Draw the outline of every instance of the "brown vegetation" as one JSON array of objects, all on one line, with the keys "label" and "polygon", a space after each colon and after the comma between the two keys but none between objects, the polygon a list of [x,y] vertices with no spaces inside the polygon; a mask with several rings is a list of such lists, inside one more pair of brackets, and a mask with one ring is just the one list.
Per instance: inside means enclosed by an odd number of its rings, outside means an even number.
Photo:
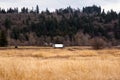
[{"label": "brown vegetation", "polygon": [[92,44],[94,44],[91,46],[95,49],[102,49],[108,46],[105,44],[107,44],[104,39],[97,37],[95,38],[94,39]]},{"label": "brown vegetation", "polygon": [[119,70],[120,64],[120,49],[111,49],[95,50],[90,49],[92,48],[86,47],[69,47],[62,49],[53,49],[49,47],[28,47],[20,47],[16,49],[14,49],[11,47],[7,49],[3,48],[1,48],[0,53],[0,80],[119,80],[120,78],[120,68]]}]

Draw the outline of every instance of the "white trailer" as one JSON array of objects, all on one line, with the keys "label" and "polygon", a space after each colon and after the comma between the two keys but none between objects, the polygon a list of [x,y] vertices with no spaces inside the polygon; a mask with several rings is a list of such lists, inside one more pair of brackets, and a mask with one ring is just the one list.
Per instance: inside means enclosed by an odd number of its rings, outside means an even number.
[{"label": "white trailer", "polygon": [[53,47],[56,48],[63,48],[64,46],[64,44],[53,44]]}]

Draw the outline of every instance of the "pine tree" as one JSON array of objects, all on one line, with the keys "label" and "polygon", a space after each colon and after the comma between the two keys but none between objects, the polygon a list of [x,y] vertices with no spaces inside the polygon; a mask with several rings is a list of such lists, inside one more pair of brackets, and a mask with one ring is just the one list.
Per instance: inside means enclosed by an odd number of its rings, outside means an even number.
[{"label": "pine tree", "polygon": [[0,47],[4,47],[8,45],[7,36],[5,32],[6,31],[0,31]]},{"label": "pine tree", "polygon": [[10,29],[12,23],[10,19],[6,18],[4,24],[6,28],[6,29]]},{"label": "pine tree", "polygon": [[37,4],[36,9],[36,13],[39,14],[39,6]]},{"label": "pine tree", "polygon": [[120,39],[120,14],[119,12],[118,19],[118,25],[114,27],[115,29],[115,35],[116,39]]}]

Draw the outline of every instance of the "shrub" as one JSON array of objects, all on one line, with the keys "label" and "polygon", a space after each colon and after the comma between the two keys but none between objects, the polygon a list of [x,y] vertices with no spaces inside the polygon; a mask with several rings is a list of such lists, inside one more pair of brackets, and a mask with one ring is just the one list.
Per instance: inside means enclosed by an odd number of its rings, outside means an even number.
[{"label": "shrub", "polygon": [[97,37],[95,38],[94,38],[92,46],[94,49],[102,49],[106,47],[106,43],[104,39]]},{"label": "shrub", "polygon": [[15,48],[18,48],[18,46],[15,46]]}]

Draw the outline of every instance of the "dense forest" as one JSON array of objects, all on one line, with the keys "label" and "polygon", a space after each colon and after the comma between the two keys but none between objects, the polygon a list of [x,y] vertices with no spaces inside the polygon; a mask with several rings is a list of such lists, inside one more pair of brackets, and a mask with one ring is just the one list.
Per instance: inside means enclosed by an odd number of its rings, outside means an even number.
[{"label": "dense forest", "polygon": [[44,11],[39,12],[40,10],[39,6],[37,5],[35,10],[31,10],[25,7],[23,7],[19,12],[18,8],[10,8],[6,10],[0,8],[0,46],[7,45],[11,45],[36,46],[48,46],[52,44],[53,43],[62,43],[66,45],[67,46],[92,45],[92,42],[93,44],[95,38],[97,38],[104,42],[107,45],[120,45],[120,13],[118,13],[112,10],[107,12],[105,12],[103,8],[103,11],[100,6],[92,5],[94,6],[83,7],[83,9],[82,10],[78,9],[74,9],[70,7],[70,6],[66,8],[56,9],[55,11],[51,12],[47,9]]}]

